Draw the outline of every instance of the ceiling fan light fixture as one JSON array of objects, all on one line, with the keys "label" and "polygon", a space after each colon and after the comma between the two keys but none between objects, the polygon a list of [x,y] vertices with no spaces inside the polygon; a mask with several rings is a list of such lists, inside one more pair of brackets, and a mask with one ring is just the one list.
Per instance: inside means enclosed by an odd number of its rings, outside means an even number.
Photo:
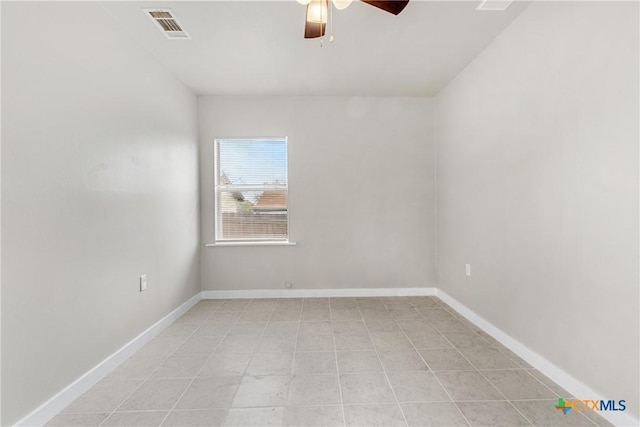
[{"label": "ceiling fan light fixture", "polygon": [[341,10],[345,9],[351,4],[353,0],[332,0],[334,5],[335,5],[336,9]]},{"label": "ceiling fan light fixture", "polygon": [[328,8],[328,0],[312,0],[307,7],[307,14],[306,18],[307,22],[327,24]]}]

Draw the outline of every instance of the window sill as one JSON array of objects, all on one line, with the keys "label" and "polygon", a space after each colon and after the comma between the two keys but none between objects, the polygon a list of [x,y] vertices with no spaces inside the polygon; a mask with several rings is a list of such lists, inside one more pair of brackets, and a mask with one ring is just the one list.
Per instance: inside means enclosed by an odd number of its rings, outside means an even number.
[{"label": "window sill", "polygon": [[209,243],[205,244],[205,247],[220,247],[224,246],[229,247],[238,246],[236,247],[259,246],[294,246],[298,243],[294,242],[284,241],[269,241],[265,242],[255,241],[251,241],[247,242],[225,242]]}]

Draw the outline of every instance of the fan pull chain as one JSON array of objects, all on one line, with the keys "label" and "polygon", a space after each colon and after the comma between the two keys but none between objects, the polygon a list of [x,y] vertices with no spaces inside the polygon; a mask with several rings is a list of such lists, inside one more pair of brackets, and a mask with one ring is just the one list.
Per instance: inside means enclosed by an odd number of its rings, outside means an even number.
[{"label": "fan pull chain", "polygon": [[329,14],[329,20],[330,30],[329,43],[333,43],[335,39],[334,35],[333,34],[333,18],[332,20],[333,12],[333,2],[330,0],[328,0]]}]

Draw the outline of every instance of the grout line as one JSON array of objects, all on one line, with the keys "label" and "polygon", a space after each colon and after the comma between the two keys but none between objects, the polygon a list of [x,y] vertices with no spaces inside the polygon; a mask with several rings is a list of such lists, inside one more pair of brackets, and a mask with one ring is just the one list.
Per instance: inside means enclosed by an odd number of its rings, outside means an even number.
[{"label": "grout line", "polygon": [[[364,323],[367,334],[375,352],[379,362],[388,385],[394,397],[397,406],[402,416],[406,426],[410,425],[409,424],[403,410],[395,391],[391,383],[379,353],[378,349],[372,339],[370,330],[365,321]],[[383,305],[386,311],[391,315],[392,319],[397,325],[397,321],[393,317],[389,311],[387,306],[383,301]],[[358,305],[358,310],[364,322],[364,316],[362,316],[362,312]],[[403,298],[402,296],[398,298]]]},{"label": "grout line", "polygon": [[[246,304],[244,308],[240,314],[227,331],[218,344],[207,358],[204,363],[196,373],[187,386],[169,410],[159,425],[162,425],[166,420],[189,389],[193,383],[198,377],[198,374],[202,371],[214,354],[216,354],[216,350],[220,347],[235,325],[239,323],[239,321],[242,316],[246,311],[253,299],[251,299],[248,304]],[[240,382],[234,393],[234,397],[240,387]],[[224,303],[223,302],[213,313],[217,312]],[[245,368],[245,372],[248,367],[250,360]],[[266,321],[263,330],[263,334],[266,327]],[[223,409],[227,409],[227,416],[228,414],[228,408],[221,408]]]},{"label": "grout line", "polygon": [[[380,306],[376,305],[376,308],[391,314],[390,308],[387,304],[391,303],[391,310],[397,309],[402,310],[410,308],[402,306],[393,306],[392,302],[407,300],[411,309],[418,311],[420,319],[370,319],[374,320],[390,320],[400,328],[400,333],[410,342],[413,349],[442,388],[450,399],[446,402],[452,402],[469,425],[471,424],[462,411],[458,402],[507,402],[528,422],[533,425],[531,420],[515,406],[514,402],[540,401],[553,402],[556,398],[530,399],[508,399],[504,393],[485,375],[483,371],[505,371],[522,370],[551,392],[555,396],[560,396],[553,389],[531,373],[534,368],[520,366],[513,368],[491,369],[481,370],[468,359],[461,351],[444,333],[456,333],[460,331],[441,331],[438,327],[430,326],[440,336],[468,362],[473,369],[433,370],[426,361],[406,331],[400,325],[401,321],[421,320],[431,323],[433,319],[429,319],[419,310],[432,309],[441,309],[454,316],[458,321],[462,321],[458,313],[435,296],[428,296],[439,305],[422,307],[414,306],[409,297],[373,297],[364,299],[380,301]],[[162,420],[163,424],[191,386],[201,372],[220,347],[225,339],[230,335],[234,327],[239,324],[242,317],[255,299],[251,299],[241,310],[235,321],[221,321],[232,324],[206,359],[204,363],[193,377],[156,378],[152,376],[159,371],[169,358],[176,356],[176,351],[190,339],[196,336],[197,332],[208,322],[215,320],[215,314],[227,312],[220,310],[225,301],[236,301],[239,299],[227,299],[211,310],[207,309],[203,310],[206,315],[200,318],[197,308],[195,311],[196,317],[187,323],[199,325],[188,335],[182,336],[164,336],[166,338],[175,338],[177,342],[181,338],[180,342],[145,378],[122,379],[122,381],[141,381],[139,385],[130,393],[111,411],[65,412],[59,414],[107,414],[106,418],[100,423],[102,427],[115,413],[148,412],[168,411]],[[130,397],[151,379],[173,379],[177,380],[191,379],[189,383],[170,409],[131,410],[123,411],[118,411]],[[438,372],[467,371],[477,372],[505,399],[469,400],[463,400],[455,401],[439,379],[436,374]],[[338,361],[335,330],[333,329],[334,323],[345,322],[363,322],[369,339],[373,343],[371,332],[363,313],[369,307],[361,307],[358,303],[358,298],[353,298],[360,317],[359,319],[334,319],[334,310],[331,305],[331,298],[327,298],[329,303],[329,312],[332,335],[340,401],[343,422],[346,426],[345,406],[359,405],[361,403],[348,404],[344,403],[340,379],[340,371]],[[305,301],[302,297],[293,351],[293,360],[289,371],[292,378],[294,374],[295,356],[300,353],[305,353],[298,350],[298,343]],[[404,421],[408,423],[400,402],[390,381],[388,373],[382,362],[379,349],[373,344],[373,350],[376,354],[384,375],[403,417]],[[266,332],[266,329],[270,322],[275,323],[283,322],[288,323],[293,321],[282,320],[271,322],[271,318],[278,307],[276,302],[271,308],[270,314],[263,327],[255,345],[259,345]],[[251,355],[244,372],[240,377],[240,383],[246,374],[249,365],[257,353],[274,353],[272,352],[258,352],[255,347],[249,354]],[[518,362],[502,352],[500,347],[487,340],[488,346],[468,348],[495,348],[518,365]],[[312,407],[337,406],[333,404],[308,404],[296,406],[308,406]],[[369,349],[344,350],[344,351],[363,352],[372,351]],[[581,415],[588,420],[590,424],[597,425],[597,423],[584,414]],[[179,322],[182,317],[187,316],[189,311],[173,323],[170,327]],[[135,357],[144,347],[133,354],[129,359]],[[358,374],[373,373],[379,374],[381,372],[358,372]],[[309,322],[326,322],[323,320],[309,320]],[[470,328],[470,331],[484,339],[474,330]],[[101,381],[119,381],[118,379],[110,380],[105,378]],[[419,403],[425,401],[414,401],[402,403]],[[317,373],[304,375],[323,375],[327,374]],[[218,408],[227,412],[230,408]],[[239,384],[235,391],[234,396],[240,388]],[[164,337],[160,334],[153,338]],[[184,411],[189,411],[197,409],[187,409]],[[289,396],[290,388],[286,391]],[[286,400],[283,407],[287,407]],[[188,354],[184,356],[197,356]],[[232,311],[233,314],[239,311]],[[318,351],[309,351],[313,353]]]},{"label": "grout line", "polygon": [[[498,393],[504,397],[507,402],[530,424],[533,426],[534,424],[531,420],[522,413],[504,394],[463,354],[439,329],[438,331],[447,342],[477,371]],[[454,402],[460,411],[462,414],[462,412],[455,400]],[[491,348],[495,348],[491,343],[487,341]],[[475,331],[471,331],[478,335]],[[453,310],[450,306],[449,309]],[[445,310],[449,311],[446,307]],[[437,377],[434,372],[434,376]],[[439,383],[441,381],[438,379]]]},{"label": "grout line", "polygon": [[[190,335],[184,336],[182,342],[159,363],[157,367],[150,372],[133,391],[129,394],[111,411],[103,412],[104,413],[110,413],[98,426],[102,426],[134,393],[152,377],[155,372],[159,370],[162,365],[174,354],[176,350],[180,348],[185,342],[193,336],[196,332],[207,320],[202,320],[200,324]],[[128,360],[136,356],[142,350],[146,347],[146,345],[136,351]],[[180,317],[182,317],[188,313],[199,304],[197,304]],[[177,322],[180,318],[171,324],[167,329]],[[216,312],[220,306],[219,306],[212,312]],[[154,339],[158,338],[160,334],[154,338]],[[147,345],[153,341],[152,339]],[[180,338],[179,336],[174,338]],[[136,380],[135,378],[130,380]],[[123,365],[119,365],[119,367]]]},{"label": "grout line", "polygon": [[331,304],[331,300],[329,297],[329,309],[331,330],[331,334],[333,342],[334,350],[334,357],[336,365],[336,374],[337,372],[336,378],[337,380],[340,399],[340,406],[342,415],[343,423],[346,427],[346,418],[344,408],[344,403],[341,385],[340,377],[340,373],[337,354],[337,348],[335,338],[335,332],[333,328],[333,318]]},{"label": "grout line", "polygon": [[[468,425],[469,426],[473,425],[471,423],[464,414],[459,406],[453,398],[447,389],[442,383],[435,373],[431,368],[413,342],[406,333],[406,331],[400,327],[401,330],[407,340],[409,340],[415,351],[427,367],[428,372],[430,372],[434,378],[445,392],[460,414]],[[439,330],[438,331],[435,327],[431,327],[440,335],[446,339]],[[429,321],[428,318],[427,320],[423,315],[423,319]],[[419,312],[422,315],[423,314]]]},{"label": "grout line", "polygon": [[527,417],[508,399],[506,395],[493,384],[474,364],[445,336],[445,338],[462,357],[485,379],[499,394],[503,396],[506,401],[532,426],[535,424]]}]

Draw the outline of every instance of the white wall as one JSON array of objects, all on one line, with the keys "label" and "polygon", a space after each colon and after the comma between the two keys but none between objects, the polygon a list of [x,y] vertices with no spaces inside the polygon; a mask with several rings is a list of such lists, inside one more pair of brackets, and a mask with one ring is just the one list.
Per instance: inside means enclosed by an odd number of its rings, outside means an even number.
[{"label": "white wall", "polygon": [[[197,99],[147,53],[95,2],[81,3],[42,2],[3,2],[2,25],[2,294],[2,425],[11,425],[186,300],[199,291],[198,224]],[[138,293],[138,276],[148,274],[148,291]]]},{"label": "white wall", "polygon": [[[609,399],[627,399],[629,413],[638,416],[639,235],[638,6],[637,2],[535,2],[525,11],[437,97],[438,286],[506,332]],[[472,277],[464,277],[464,263],[471,263]]]},{"label": "white wall", "polygon": [[290,235],[299,245],[288,247],[222,247],[204,248],[202,252],[202,282],[204,290],[228,289],[281,289],[288,280],[297,288],[405,287],[434,286],[434,271],[433,100],[424,98],[290,98],[265,97],[201,97],[200,116],[202,220],[202,242],[213,242],[213,141],[217,137],[289,136]]}]

